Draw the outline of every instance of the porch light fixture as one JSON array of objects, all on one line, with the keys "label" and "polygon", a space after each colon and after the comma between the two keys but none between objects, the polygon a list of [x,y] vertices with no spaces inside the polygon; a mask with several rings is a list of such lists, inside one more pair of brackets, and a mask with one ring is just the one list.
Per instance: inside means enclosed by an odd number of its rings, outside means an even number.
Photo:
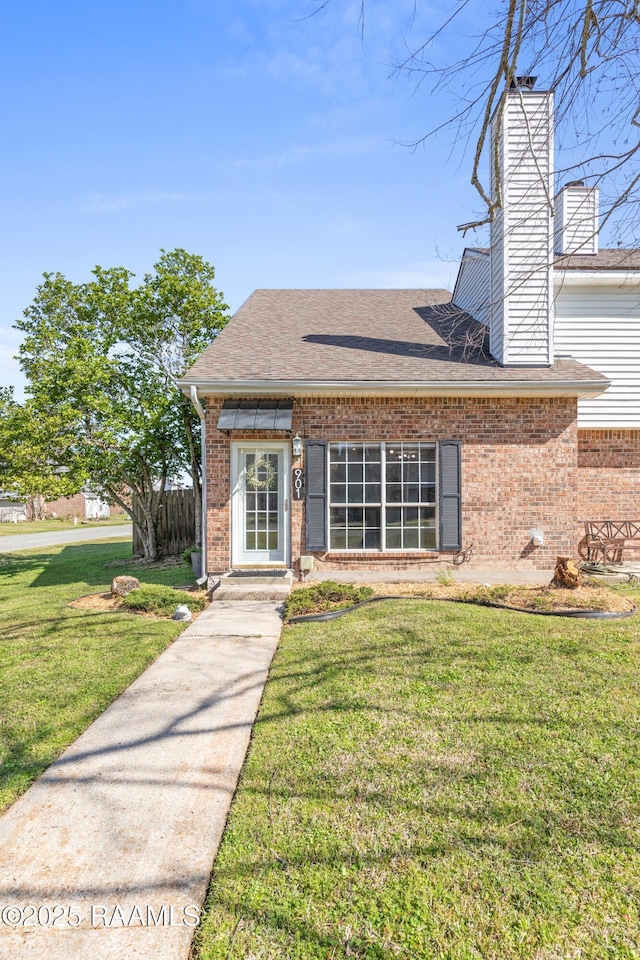
[{"label": "porch light fixture", "polygon": [[292,450],[294,458],[299,458],[302,453],[302,440],[300,436],[296,434],[293,439],[292,444]]}]

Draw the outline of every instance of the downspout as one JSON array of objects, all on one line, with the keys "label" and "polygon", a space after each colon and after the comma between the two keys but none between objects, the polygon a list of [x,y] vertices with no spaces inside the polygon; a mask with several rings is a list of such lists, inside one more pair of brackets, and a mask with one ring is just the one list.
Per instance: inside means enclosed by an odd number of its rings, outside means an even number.
[{"label": "downspout", "polygon": [[207,527],[206,492],[207,486],[206,479],[207,475],[206,464],[206,427],[204,410],[198,396],[197,386],[191,384],[190,389],[191,401],[201,421],[201,454],[202,474],[201,478],[202,514],[202,565],[201,576],[207,576],[208,572],[207,555]]}]

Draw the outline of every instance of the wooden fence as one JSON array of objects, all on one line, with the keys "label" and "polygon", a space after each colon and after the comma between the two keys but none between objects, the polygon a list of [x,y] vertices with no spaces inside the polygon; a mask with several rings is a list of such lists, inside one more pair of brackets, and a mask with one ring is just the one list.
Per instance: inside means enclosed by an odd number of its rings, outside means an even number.
[{"label": "wooden fence", "polygon": [[[193,489],[184,489],[165,492],[156,527],[156,533],[160,556],[163,557],[181,554],[187,548],[195,544],[195,502]],[[134,526],[133,537],[133,556],[139,556],[143,554],[142,542],[138,532]]]}]

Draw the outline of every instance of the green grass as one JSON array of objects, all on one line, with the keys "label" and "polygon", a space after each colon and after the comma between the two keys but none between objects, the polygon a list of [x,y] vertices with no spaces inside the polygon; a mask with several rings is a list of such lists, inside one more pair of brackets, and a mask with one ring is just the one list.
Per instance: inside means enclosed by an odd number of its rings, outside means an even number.
[{"label": "green grass", "polygon": [[[73,520],[49,519],[38,521],[25,521],[17,523],[10,523],[4,522],[0,523],[0,536],[24,535],[34,533],[53,532],[74,529]],[[131,523],[131,519],[126,515],[114,515],[108,519],[96,521],[78,521],[76,529],[91,527],[99,528],[107,526]]]},{"label": "green grass", "polygon": [[60,546],[0,555],[0,810],[13,801],[54,758],[88,726],[182,630],[185,624],[144,618],[128,612],[107,613],[68,608],[68,602],[81,596],[107,590],[113,576],[129,572],[146,582],[186,585],[193,583],[191,567],[149,568],[127,564],[131,554],[131,540]]},{"label": "green grass", "polygon": [[286,627],[275,657],[247,759],[216,863],[197,947],[198,959],[423,958],[427,960],[544,960],[640,958],[640,620],[609,623],[542,618],[458,604],[394,602],[371,606],[329,623]]}]

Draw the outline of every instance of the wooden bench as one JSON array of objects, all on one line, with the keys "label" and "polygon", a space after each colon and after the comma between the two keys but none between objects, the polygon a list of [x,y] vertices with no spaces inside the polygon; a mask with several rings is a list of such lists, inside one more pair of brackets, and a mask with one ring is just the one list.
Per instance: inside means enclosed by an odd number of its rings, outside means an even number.
[{"label": "wooden bench", "polygon": [[611,563],[622,562],[623,551],[629,542],[635,541],[640,543],[640,521],[626,521],[599,520],[599,521],[585,521],[585,535],[586,559],[594,562]]}]

